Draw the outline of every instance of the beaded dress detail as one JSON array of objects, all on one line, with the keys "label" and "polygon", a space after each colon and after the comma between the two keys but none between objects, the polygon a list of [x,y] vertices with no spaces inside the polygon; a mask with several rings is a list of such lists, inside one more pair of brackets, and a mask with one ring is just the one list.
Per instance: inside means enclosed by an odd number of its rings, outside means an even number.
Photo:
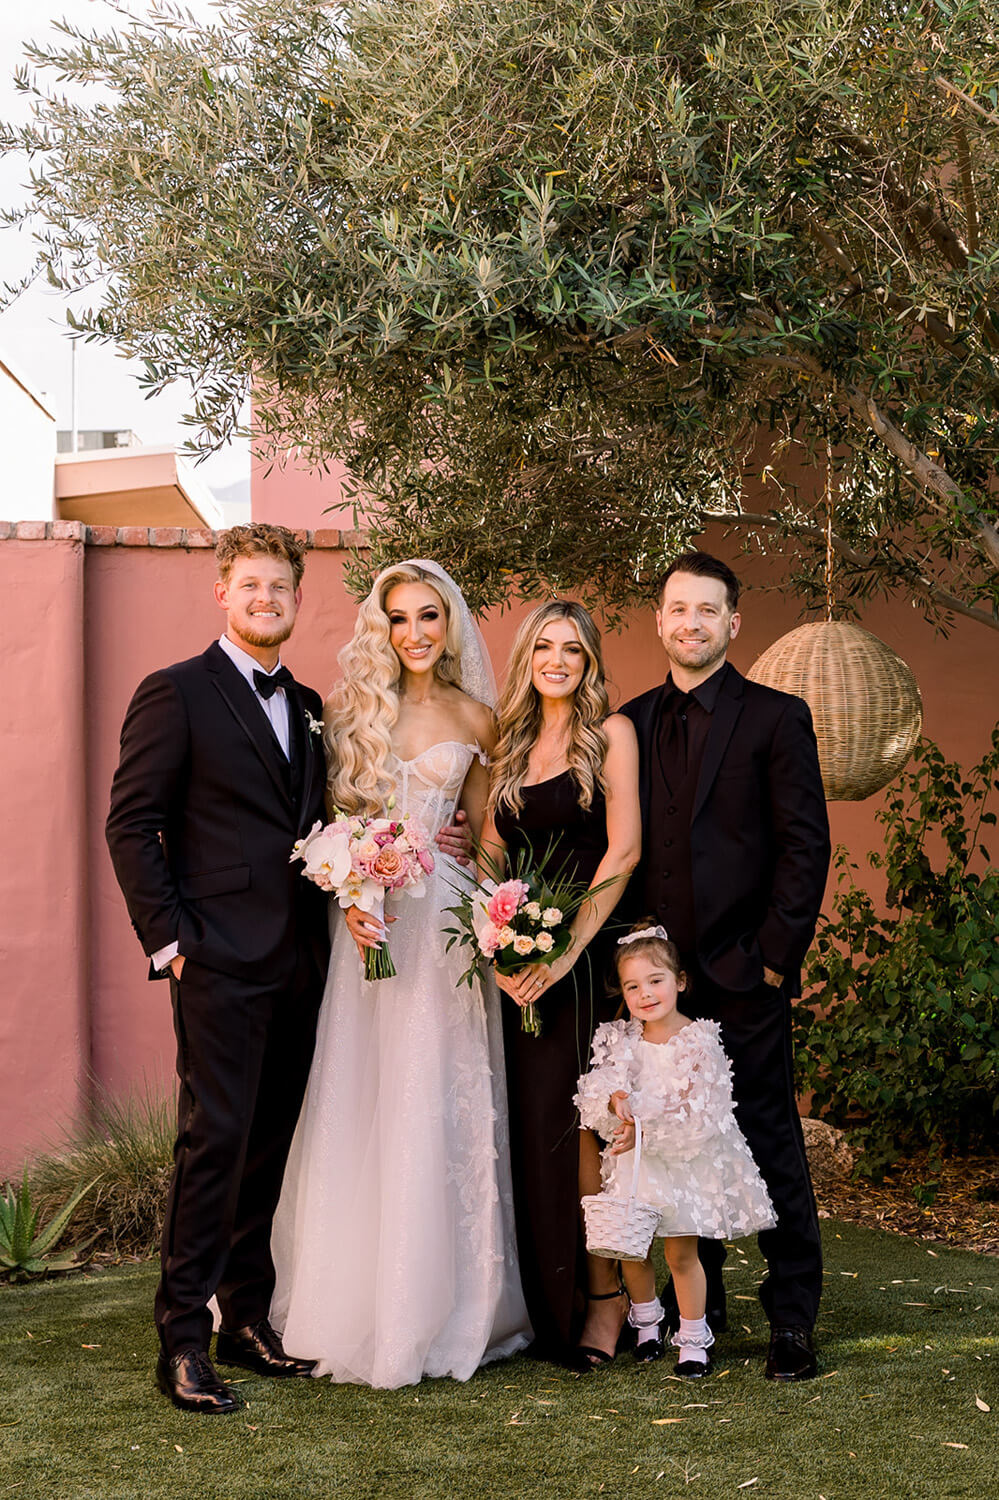
[{"label": "beaded dress detail", "polygon": [[[425,1375],[468,1379],[480,1364],[524,1348],[531,1336],[519,1280],[513,1219],[499,998],[494,988],[457,986],[466,962],[443,934],[459,880],[455,862],[438,850],[423,898],[389,899],[390,947],[397,978],[365,983],[360,959],[335,901],[331,906],[333,948],[309,1085],[287,1169],[273,1236],[277,1281],[271,1318],[295,1354],[318,1360],[317,1374],[387,1389],[417,1382]],[[478,746],[445,740],[408,761],[392,757],[397,812],[420,820],[432,839],[449,820]]]}]

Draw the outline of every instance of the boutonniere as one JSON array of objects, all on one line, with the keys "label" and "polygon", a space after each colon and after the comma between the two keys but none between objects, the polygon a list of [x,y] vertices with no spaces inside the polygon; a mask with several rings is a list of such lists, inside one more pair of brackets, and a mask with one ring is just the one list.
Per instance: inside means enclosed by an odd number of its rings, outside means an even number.
[{"label": "boutonniere", "polygon": [[321,735],[323,731],[323,725],[321,720],[314,718],[307,708],[305,711],[308,729],[311,735]]}]

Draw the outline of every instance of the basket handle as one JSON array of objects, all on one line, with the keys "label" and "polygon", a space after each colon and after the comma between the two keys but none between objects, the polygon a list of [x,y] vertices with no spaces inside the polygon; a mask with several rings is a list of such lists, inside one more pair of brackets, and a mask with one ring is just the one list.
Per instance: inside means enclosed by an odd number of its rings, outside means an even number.
[{"label": "basket handle", "polygon": [[629,1203],[634,1203],[637,1196],[642,1145],[642,1131],[640,1118],[636,1116],[634,1120],[635,1130],[635,1137],[634,1158]]}]

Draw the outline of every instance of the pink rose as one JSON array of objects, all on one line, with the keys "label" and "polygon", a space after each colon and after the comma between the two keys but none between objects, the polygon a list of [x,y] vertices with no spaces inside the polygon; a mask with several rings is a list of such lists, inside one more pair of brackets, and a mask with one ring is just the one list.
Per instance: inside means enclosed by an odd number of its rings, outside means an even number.
[{"label": "pink rose", "polygon": [[500,933],[498,927],[491,922],[480,931],[478,940],[480,949],[485,956],[492,957],[499,946]]},{"label": "pink rose", "polygon": [[397,890],[407,883],[409,872],[407,861],[394,847],[386,846],[380,850],[376,859],[370,865],[370,875],[388,889]]},{"label": "pink rose", "polygon": [[491,921],[499,927],[507,925],[522,905],[528,893],[528,887],[523,881],[511,880],[500,885],[487,904],[487,911]]},{"label": "pink rose", "polygon": [[416,851],[418,861],[423,870],[427,874],[432,873],[435,867],[435,862],[432,854],[421,848]]}]

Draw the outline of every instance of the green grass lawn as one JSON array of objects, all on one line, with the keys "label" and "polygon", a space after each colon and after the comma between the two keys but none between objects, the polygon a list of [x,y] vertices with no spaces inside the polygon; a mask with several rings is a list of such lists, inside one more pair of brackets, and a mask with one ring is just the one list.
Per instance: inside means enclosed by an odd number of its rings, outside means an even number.
[{"label": "green grass lawn", "polygon": [[754,1292],[762,1268],[754,1248],[729,1254],[730,1333],[719,1340],[717,1375],[698,1384],[676,1381],[667,1363],[641,1369],[625,1356],[598,1376],[578,1377],[521,1359],[488,1368],[464,1385],[442,1379],[391,1393],[313,1381],[269,1382],[249,1376],[238,1385],[249,1406],[234,1417],[207,1419],[181,1414],[156,1392],[151,1378],[156,1348],[150,1313],[156,1270],[151,1264],[0,1291],[0,1500],[187,1500],[277,1500],[281,1497],[544,1497],[690,1496],[694,1500],[767,1494],[785,1500],[846,1500],[999,1496],[999,1356],[997,1352],[999,1261],[828,1221],[824,1226],[827,1252],[826,1295],[819,1327],[820,1379],[794,1387],[777,1388],[761,1379],[766,1326]]}]

